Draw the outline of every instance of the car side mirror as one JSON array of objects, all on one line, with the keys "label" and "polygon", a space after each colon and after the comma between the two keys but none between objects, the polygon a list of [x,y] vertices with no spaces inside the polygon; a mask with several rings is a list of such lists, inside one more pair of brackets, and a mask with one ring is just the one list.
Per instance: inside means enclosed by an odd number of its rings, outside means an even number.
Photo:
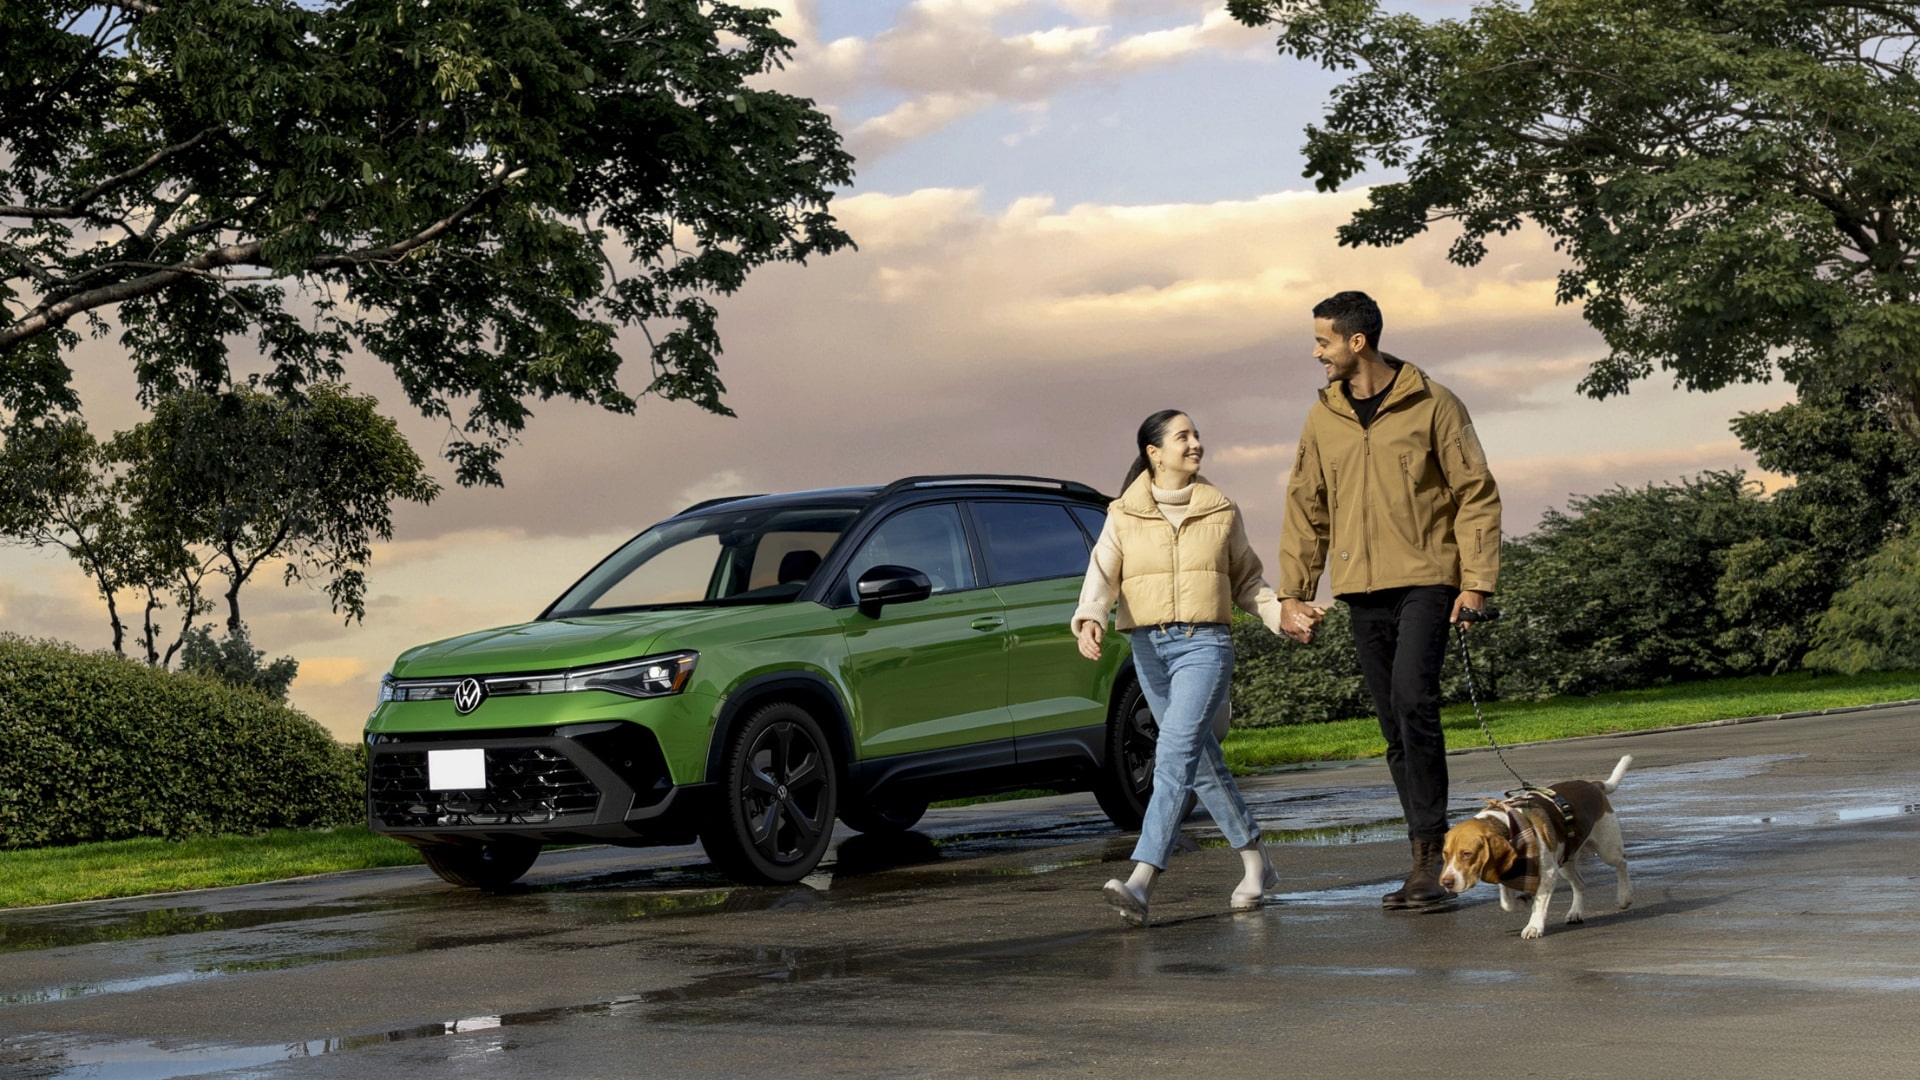
[{"label": "car side mirror", "polygon": [[882,607],[888,604],[911,602],[927,599],[932,594],[932,584],[927,575],[909,567],[882,564],[868,568],[856,581],[855,592],[859,610],[868,617],[877,617]]}]

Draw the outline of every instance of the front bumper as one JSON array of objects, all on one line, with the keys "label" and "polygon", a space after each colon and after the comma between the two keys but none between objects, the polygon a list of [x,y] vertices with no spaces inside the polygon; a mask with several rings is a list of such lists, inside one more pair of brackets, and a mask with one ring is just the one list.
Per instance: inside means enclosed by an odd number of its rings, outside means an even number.
[{"label": "front bumper", "polygon": [[[624,721],[602,721],[532,728],[427,732],[369,732],[368,819],[373,831],[418,844],[525,838],[545,843],[607,842],[619,844],[684,843],[695,837],[711,785],[674,783],[655,733],[643,725]],[[428,753],[434,750],[477,749],[485,751],[485,787],[471,790],[431,790],[428,785]]]}]

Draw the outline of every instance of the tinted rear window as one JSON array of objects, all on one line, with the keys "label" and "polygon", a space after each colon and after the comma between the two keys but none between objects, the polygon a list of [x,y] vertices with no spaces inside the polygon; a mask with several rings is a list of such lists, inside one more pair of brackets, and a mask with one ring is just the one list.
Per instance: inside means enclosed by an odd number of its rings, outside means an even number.
[{"label": "tinted rear window", "polygon": [[973,504],[974,519],[979,530],[992,581],[997,584],[1084,575],[1087,567],[1089,546],[1082,532],[1063,505],[1033,502],[977,502]]}]

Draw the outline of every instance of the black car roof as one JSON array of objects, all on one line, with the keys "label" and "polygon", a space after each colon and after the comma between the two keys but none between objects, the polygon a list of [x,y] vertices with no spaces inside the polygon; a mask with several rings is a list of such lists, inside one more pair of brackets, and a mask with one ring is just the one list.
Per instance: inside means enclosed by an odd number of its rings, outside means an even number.
[{"label": "black car roof", "polygon": [[931,475],[906,477],[883,486],[857,486],[804,490],[784,493],[729,496],[705,500],[686,507],[673,516],[680,517],[723,506],[731,510],[751,510],[833,506],[860,507],[880,498],[908,491],[935,489],[968,493],[989,492],[1023,492],[1064,496],[1078,502],[1103,505],[1111,500],[1090,486],[1074,481],[1020,475],[985,474],[981,475]]}]

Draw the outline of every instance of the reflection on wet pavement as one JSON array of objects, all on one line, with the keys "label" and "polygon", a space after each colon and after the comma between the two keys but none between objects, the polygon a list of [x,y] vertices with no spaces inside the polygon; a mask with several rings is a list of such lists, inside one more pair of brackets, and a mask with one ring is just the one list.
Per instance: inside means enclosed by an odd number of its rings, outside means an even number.
[{"label": "reflection on wet pavement", "polygon": [[[937,817],[910,834],[846,836],[817,874],[792,887],[740,887],[714,872],[694,849],[635,868],[552,871],[496,896],[423,884],[349,900],[310,904],[293,890],[283,902],[228,908],[217,897],[153,907],[151,900],[0,913],[0,954],[111,948],[147,941],[149,973],[14,990],[0,996],[0,1011],[172,987],[235,975],[499,943],[561,951],[599,947],[567,936],[572,927],[756,913],[799,916],[871,901],[904,902],[931,886],[973,887],[1128,859],[1133,842],[1095,813],[1078,809],[1049,816],[983,810],[946,829]],[[0,1074],[27,1077],[165,1078],[253,1068],[405,1041],[506,1031],[579,1018],[694,1009],[766,988],[865,978],[909,978],[929,967],[981,977],[1024,970],[1037,958],[1110,947],[1098,931],[863,958],[845,950],[768,948],[712,958],[719,971],[666,990],[529,1012],[471,1016],[377,1032],[252,1047],[35,1034],[0,1038]],[[1728,792],[1727,781],[1766,776],[1799,756],[1778,753],[1632,770],[1616,798],[1638,886],[1686,879],[1721,860],[1749,857],[1756,832],[1804,836],[1810,829],[1878,823],[1920,813],[1920,791],[1768,784]],[[1246,937],[1244,956],[1196,957],[1128,941],[1153,974],[1192,976],[1406,979],[1418,972],[1397,966],[1340,967],[1295,960],[1261,961],[1257,941],[1284,923],[1298,927],[1378,909],[1380,882],[1342,882],[1273,893],[1261,912],[1196,916],[1186,921]],[[1247,791],[1270,845],[1324,849],[1402,842],[1405,830],[1392,789],[1376,786]],[[1920,991],[1915,965],[1892,960],[1839,974],[1805,970],[1787,956],[1774,963],[1677,956],[1654,967],[1607,972],[1607,978],[1766,978],[1875,991]],[[1780,889],[1805,888],[1815,902],[1863,916],[1900,913],[1910,881],[1786,882]],[[1650,915],[1612,912],[1608,871],[1591,878],[1595,914],[1620,927]],[[1522,979],[1516,971],[1453,966],[1444,976],[1467,987]],[[436,932],[399,935],[384,929],[394,915],[433,912]],[[1462,908],[1495,907],[1469,918],[1504,918],[1491,888],[1463,896]],[[1188,832],[1194,847],[1223,845],[1202,812]],[[1456,817],[1478,805],[1480,792],[1456,792]],[[1715,931],[1742,933],[1740,918],[1719,914]],[[1776,925],[1759,919],[1750,932],[1764,938]],[[1686,906],[1668,903],[1663,916],[1677,918]]]}]

